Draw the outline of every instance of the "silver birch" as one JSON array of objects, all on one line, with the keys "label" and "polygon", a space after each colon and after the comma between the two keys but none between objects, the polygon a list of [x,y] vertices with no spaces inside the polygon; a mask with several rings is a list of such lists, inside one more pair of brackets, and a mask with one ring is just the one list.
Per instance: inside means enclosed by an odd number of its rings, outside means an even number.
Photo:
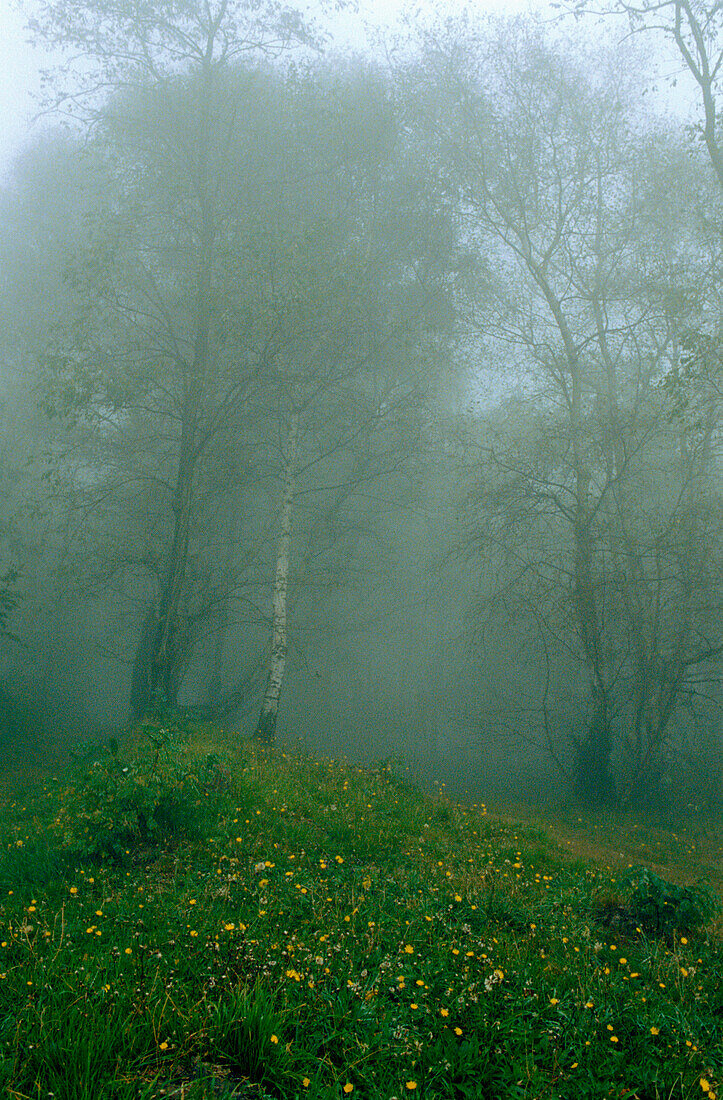
[{"label": "silver birch", "polygon": [[265,744],[272,745],[275,740],[279,703],[285,673],[288,648],[288,623],[287,602],[294,495],[296,486],[296,460],[299,420],[298,411],[294,411],[290,419],[284,468],[284,490],[280,518],[280,533],[277,549],[272,614],[272,641],[268,676],[256,734],[257,739]]}]

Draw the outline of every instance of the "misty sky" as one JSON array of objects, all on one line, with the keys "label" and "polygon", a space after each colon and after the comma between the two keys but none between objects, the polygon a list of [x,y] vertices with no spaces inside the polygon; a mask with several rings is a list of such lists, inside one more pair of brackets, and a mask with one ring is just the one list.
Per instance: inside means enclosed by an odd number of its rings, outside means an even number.
[{"label": "misty sky", "polygon": [[[32,121],[37,109],[32,96],[39,91],[39,70],[48,62],[42,51],[27,44],[23,17],[13,0],[0,0],[0,178],[5,177],[15,155],[33,129]],[[360,0],[358,16],[348,16],[339,23],[340,35],[358,46],[364,44],[364,25],[391,25],[405,8],[452,10],[462,7],[458,0],[425,0],[410,5],[409,0]],[[484,11],[508,12],[522,11],[547,5],[547,0],[473,0],[473,5]]]}]

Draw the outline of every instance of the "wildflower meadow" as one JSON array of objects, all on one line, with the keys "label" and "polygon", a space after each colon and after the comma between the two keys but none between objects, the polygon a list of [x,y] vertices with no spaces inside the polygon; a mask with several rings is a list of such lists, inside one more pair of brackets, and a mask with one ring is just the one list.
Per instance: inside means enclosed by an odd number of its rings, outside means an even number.
[{"label": "wildflower meadow", "polygon": [[340,761],[267,752],[216,730],[148,725],[121,746],[100,747],[38,788],[7,793],[0,823],[0,1094],[14,1100],[139,1100],[218,1097],[449,1100],[712,1099],[723,1094],[723,958],[718,900],[721,834],[712,824],[694,834],[564,814],[544,825],[421,792],[388,763],[365,769]]}]

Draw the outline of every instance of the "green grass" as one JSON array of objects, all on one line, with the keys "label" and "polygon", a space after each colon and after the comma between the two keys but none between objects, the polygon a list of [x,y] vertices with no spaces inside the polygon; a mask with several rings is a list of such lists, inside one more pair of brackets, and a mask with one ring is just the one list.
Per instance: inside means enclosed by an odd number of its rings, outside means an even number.
[{"label": "green grass", "polygon": [[[618,869],[629,865],[620,832],[610,837],[619,860],[585,861],[568,836],[561,846],[538,821],[534,827],[418,791],[385,767],[367,771],[343,762],[265,754],[208,729],[166,742],[138,739],[94,768],[90,758],[65,779],[6,803],[0,816],[0,1095],[18,1099],[118,1100],[217,1096],[389,1100],[402,1097],[559,1100],[609,1097],[650,1100],[723,1095],[723,982],[720,929],[709,911],[701,927],[679,927],[669,918],[662,935],[638,925],[631,894],[621,885]],[[616,928],[605,916],[615,906],[629,918]]]}]

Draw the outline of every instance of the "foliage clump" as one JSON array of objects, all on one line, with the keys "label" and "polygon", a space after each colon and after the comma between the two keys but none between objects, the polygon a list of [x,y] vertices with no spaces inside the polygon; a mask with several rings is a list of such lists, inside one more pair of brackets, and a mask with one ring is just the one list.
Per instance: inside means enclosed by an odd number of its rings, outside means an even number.
[{"label": "foliage clump", "polygon": [[123,754],[114,738],[106,746],[87,754],[77,770],[77,775],[57,819],[65,845],[86,856],[109,856],[117,861],[137,847],[153,847],[175,836],[197,837],[202,835],[204,823],[215,811],[217,798],[229,786],[229,774],[216,753],[203,753],[191,748],[188,731],[180,724],[165,724],[155,720],[141,723]]},{"label": "foliage clump", "polygon": [[680,886],[663,879],[646,867],[634,867],[620,881],[621,888],[628,894],[624,909],[631,923],[648,934],[663,935],[673,931],[694,931],[711,921],[720,907],[716,896],[704,886]]}]

